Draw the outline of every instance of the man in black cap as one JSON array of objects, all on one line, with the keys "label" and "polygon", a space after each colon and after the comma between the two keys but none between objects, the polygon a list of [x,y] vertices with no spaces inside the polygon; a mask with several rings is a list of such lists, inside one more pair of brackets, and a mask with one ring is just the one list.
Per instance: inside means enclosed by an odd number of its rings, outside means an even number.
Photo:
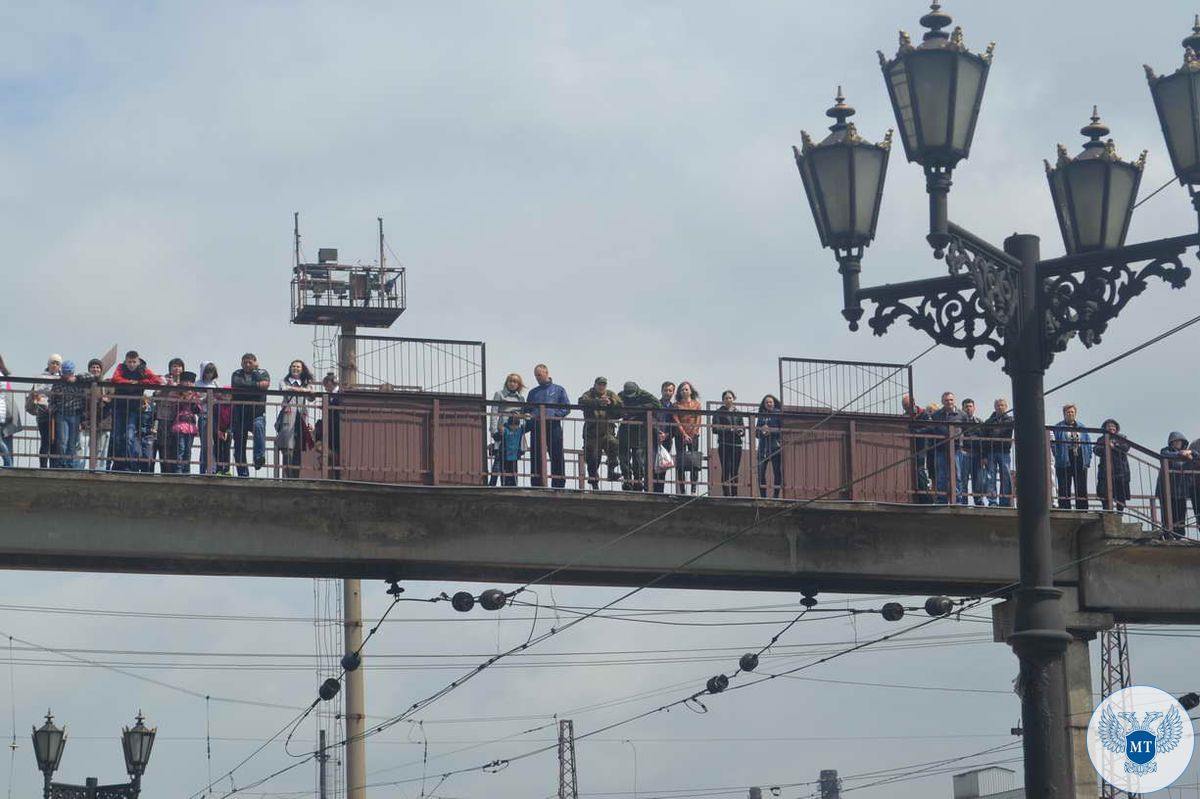
[{"label": "man in black cap", "polygon": [[578,404],[583,406],[584,424],[584,448],[589,484],[594,490],[599,487],[599,466],[602,453],[607,457],[608,480],[619,480],[621,475],[617,472],[618,450],[614,421],[621,416],[621,402],[617,394],[607,389],[607,379],[602,376],[596,378],[593,386],[579,398]]},{"label": "man in black cap", "polygon": [[635,381],[627,381],[617,396],[623,409],[622,420],[618,433],[618,441],[621,471],[625,478],[621,489],[640,491],[645,490],[645,478],[647,466],[647,420],[653,421],[654,417],[649,411],[661,408],[661,403],[653,394],[640,388]]}]

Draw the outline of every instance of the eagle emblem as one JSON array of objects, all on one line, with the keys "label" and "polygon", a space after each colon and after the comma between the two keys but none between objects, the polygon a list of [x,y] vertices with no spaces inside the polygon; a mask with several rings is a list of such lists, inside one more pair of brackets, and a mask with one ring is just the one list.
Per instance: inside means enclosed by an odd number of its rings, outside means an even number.
[{"label": "eagle emblem", "polygon": [[[1121,712],[1114,714],[1110,706],[1106,706],[1102,712],[1098,730],[1100,741],[1107,751],[1125,756],[1124,769],[1127,774],[1142,775],[1156,772],[1158,767],[1154,761],[1158,753],[1171,753],[1179,744],[1183,734],[1183,723],[1178,706],[1172,706],[1166,714],[1156,711],[1146,712],[1139,723],[1137,712]],[[1157,728],[1150,729],[1158,721]]]}]

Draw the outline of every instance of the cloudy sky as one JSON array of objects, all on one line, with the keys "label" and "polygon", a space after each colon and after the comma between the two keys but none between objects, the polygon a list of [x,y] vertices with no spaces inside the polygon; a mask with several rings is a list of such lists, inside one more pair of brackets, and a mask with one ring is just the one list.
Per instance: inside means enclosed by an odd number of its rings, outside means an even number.
[{"label": "cloudy sky", "polygon": [[[895,51],[897,28],[915,30],[924,5],[880,0],[831,4],[764,2],[467,3],[43,3],[8,9],[0,26],[0,200],[7,250],[0,352],[19,375],[38,372],[51,351],[82,362],[114,345],[138,348],[157,369],[172,356],[219,361],[226,375],[249,348],[273,371],[311,353],[311,330],[287,324],[292,212],[299,210],[306,253],[334,245],[348,262],[375,258],[375,217],[384,216],[391,246],[408,269],[409,307],[394,334],[487,340],[492,382],[544,360],[574,396],[598,373],[618,382],[693,379],[706,399],[731,386],[746,400],[774,389],[778,355],[906,362],[929,343],[903,326],[881,339],[844,329],[835,264],[819,247],[790,153],[802,129],[821,134],[836,85],[843,85],[862,134],[878,139],[893,123],[874,50]],[[315,691],[313,609],[311,581],[7,574],[0,590],[0,632],[13,638],[11,685],[18,744],[8,775],[11,796],[33,796],[38,786],[26,733],[49,704],[72,728],[62,777],[119,779],[118,727],[142,706],[162,733],[146,783],[158,794],[192,795],[209,781],[204,698],[23,647],[18,638],[105,663],[133,662],[136,673],[200,695],[304,706]],[[580,744],[581,788],[614,796],[643,795],[678,789],[804,783],[828,767],[849,775],[965,755],[1009,743],[1020,708],[1008,691],[1016,662],[980,619],[934,625],[924,648],[868,650],[806,675],[856,684],[783,680],[713,702],[706,716],[676,708]],[[1174,70],[1195,7],[1181,2],[1019,3],[950,4],[973,49],[998,44],[971,159],[956,171],[950,217],[996,242],[1015,231],[1041,234],[1044,255],[1062,253],[1041,163],[1061,141],[1075,153],[1094,102],[1126,158],[1149,149],[1143,196],[1170,179],[1170,169],[1140,65]],[[550,728],[507,740],[565,713],[582,732],[660,704],[670,692],[584,713],[586,707],[673,685],[697,687],[791,617],[778,613],[670,615],[679,621],[767,621],[761,625],[689,627],[594,619],[545,646],[545,653],[634,652],[560,659],[639,661],[631,664],[495,669],[426,713],[430,774],[536,748]],[[369,674],[369,714],[385,719],[454,676],[428,664],[467,666],[529,634],[529,612],[458,617],[445,605],[403,605],[370,648],[392,667]],[[1192,330],[1061,392],[1090,424],[1115,415],[1135,440],[1157,447],[1170,428],[1200,436]],[[877,241],[864,259],[864,285],[937,273],[923,239],[927,211],[920,172],[894,151]],[[1133,303],[1095,351],[1076,345],[1053,364],[1049,386],[1196,314],[1198,292],[1155,285]],[[288,719],[284,710],[210,701],[211,774],[222,775]],[[927,402],[945,388],[987,399],[1008,394],[997,366],[938,349],[917,364],[916,391]],[[436,790],[439,796],[551,796],[558,784],[552,755],[540,755],[498,774],[454,778]],[[1134,637],[1136,679],[1174,691],[1195,690],[1196,638]],[[379,782],[420,777],[420,731],[404,725],[371,741],[368,770]],[[878,633],[882,621],[839,618],[797,625],[778,664]],[[1196,221],[1184,189],[1171,185],[1135,213],[1130,241],[1191,232]],[[681,609],[792,605],[795,596],[656,592],[639,595],[631,607]],[[864,797],[949,795],[948,775],[858,791]],[[273,744],[234,775],[240,786],[293,762]],[[314,772],[306,765],[256,790],[312,792]],[[595,607],[615,592],[560,589],[542,602]],[[385,609],[383,585],[368,586],[368,615]],[[374,795],[419,796],[420,782],[375,790]],[[407,596],[424,597],[461,586],[411,585]],[[30,612],[28,607],[100,610],[100,615]],[[315,727],[306,723],[292,750],[312,745]],[[166,619],[112,615],[152,609]]]}]

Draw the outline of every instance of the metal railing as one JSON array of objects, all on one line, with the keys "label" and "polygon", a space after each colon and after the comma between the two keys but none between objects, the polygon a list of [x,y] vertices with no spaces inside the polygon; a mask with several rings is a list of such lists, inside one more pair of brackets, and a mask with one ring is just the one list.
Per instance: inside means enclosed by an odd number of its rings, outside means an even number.
[{"label": "metal railing", "polygon": [[486,365],[486,346],[484,342],[474,341],[343,334],[339,338],[349,345],[355,354],[358,385],[372,387],[388,386],[395,390],[482,397],[487,384]]},{"label": "metal railing", "polygon": [[388,327],[406,308],[406,270],[402,267],[352,266],[331,263],[301,264],[294,267],[291,283],[291,309],[293,322],[307,324],[339,324],[352,321],[361,326],[374,327]]},{"label": "metal railing", "polygon": [[[1015,486],[1020,477],[1011,458],[1012,438],[992,436],[993,428],[881,415],[832,416],[785,410],[776,429],[765,428],[755,408],[671,410],[614,407],[604,419],[578,405],[520,405],[449,394],[367,390],[303,395],[264,390],[257,399],[233,399],[233,390],[102,383],[88,386],[75,449],[70,449],[72,422],[42,412],[23,413],[29,394],[45,393],[45,378],[10,378],[15,387],[4,396],[25,420],[12,439],[11,464],[19,468],[74,468],[92,471],[154,472],[199,477],[242,474],[257,479],[307,478],[396,484],[537,487],[739,497],[766,497],[927,504],[1015,505]],[[1181,461],[1094,428],[1076,428],[1092,435],[1092,442],[1076,451],[1089,465],[1082,499],[1049,489],[1056,506],[1119,510],[1127,522],[1195,537],[1200,496],[1200,461]],[[198,417],[195,434],[171,430],[180,404],[189,404]],[[1052,428],[1047,428],[1046,458],[1052,460]],[[142,389],[145,396],[114,394]],[[263,458],[255,469],[255,445]]]}]

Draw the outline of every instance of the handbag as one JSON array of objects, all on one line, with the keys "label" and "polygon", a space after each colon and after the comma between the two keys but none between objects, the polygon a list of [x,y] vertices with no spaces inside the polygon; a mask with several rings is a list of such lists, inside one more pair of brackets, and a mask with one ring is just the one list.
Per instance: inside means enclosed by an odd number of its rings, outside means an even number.
[{"label": "handbag", "polygon": [[680,453],[679,462],[679,468],[684,471],[691,470],[698,470],[702,468],[702,454],[697,450],[686,450]]},{"label": "handbag", "polygon": [[664,446],[660,444],[657,449],[655,460],[655,467],[657,472],[665,472],[673,467],[675,463],[670,453]]}]

